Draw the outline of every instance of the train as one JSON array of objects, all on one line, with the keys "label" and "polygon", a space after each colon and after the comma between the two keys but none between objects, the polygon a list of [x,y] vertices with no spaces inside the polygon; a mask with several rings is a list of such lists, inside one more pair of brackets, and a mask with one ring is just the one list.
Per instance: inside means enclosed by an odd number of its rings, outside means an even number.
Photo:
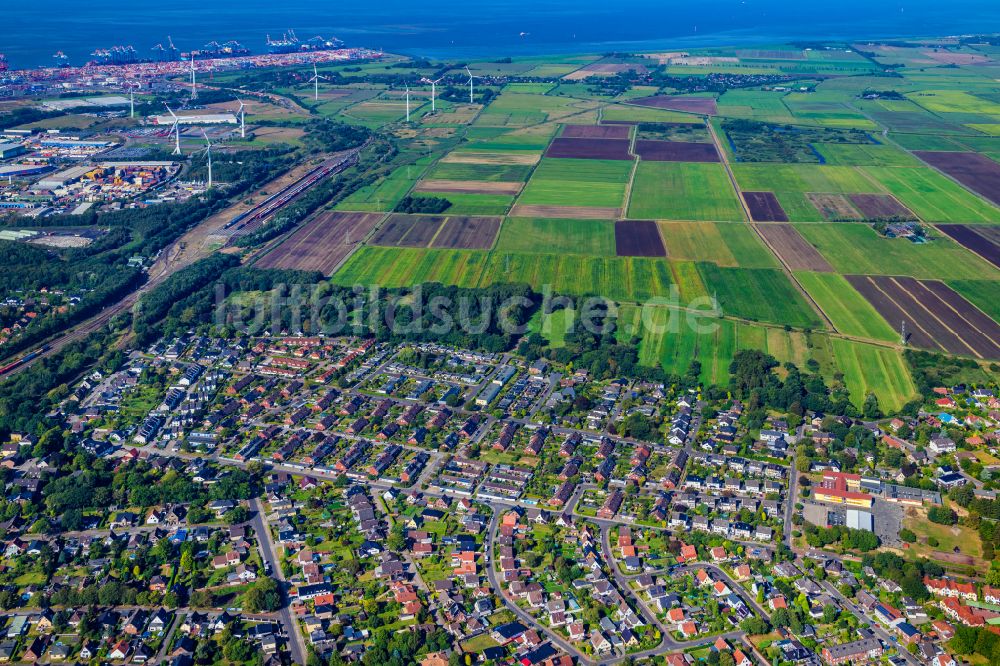
[{"label": "train", "polygon": [[7,375],[14,370],[31,361],[49,350],[49,345],[43,345],[43,346],[31,352],[12,362],[0,367],[0,377]]}]

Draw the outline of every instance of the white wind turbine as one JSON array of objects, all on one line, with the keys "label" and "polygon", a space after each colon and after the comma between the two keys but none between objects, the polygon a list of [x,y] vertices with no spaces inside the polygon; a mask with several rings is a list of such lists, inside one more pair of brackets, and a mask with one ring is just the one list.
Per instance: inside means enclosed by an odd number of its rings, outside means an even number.
[{"label": "white wind turbine", "polygon": [[314,83],[314,100],[318,102],[318,84],[320,80],[328,80],[328,77],[320,76],[317,69],[315,62],[314,65],[314,76],[308,80]]},{"label": "white wind turbine", "polygon": [[175,135],[175,147],[171,155],[182,155],[180,143],[179,124],[179,120],[177,116],[169,106],[165,102],[165,105],[168,111],[173,118],[173,128]]},{"label": "white wind turbine", "polygon": [[406,122],[409,123],[410,121],[410,93],[408,85],[405,88],[406,112]]},{"label": "white wind turbine", "polygon": [[192,50],[190,60],[190,75],[191,95],[192,100],[197,97],[196,80],[195,55]]},{"label": "white wind turbine", "polygon": [[237,98],[237,100],[239,103],[239,107],[237,113],[239,118],[240,126],[241,138],[245,138],[245,104],[241,99]]},{"label": "white wind turbine", "polygon": [[479,77],[473,76],[468,66],[465,66],[465,70],[469,77],[469,82],[470,104],[474,104],[474,79]]},{"label": "white wind turbine", "polygon": [[211,151],[212,145],[206,133],[203,129],[202,133],[206,143],[206,148],[204,149],[207,159],[207,170],[208,176],[206,189],[211,189],[213,184],[212,163]]},{"label": "white wind turbine", "polygon": [[431,95],[432,109],[432,113],[436,113],[436,84],[443,80],[444,77],[442,77],[437,80],[431,80],[425,77],[421,79],[421,82],[427,83],[431,84],[432,88]]}]

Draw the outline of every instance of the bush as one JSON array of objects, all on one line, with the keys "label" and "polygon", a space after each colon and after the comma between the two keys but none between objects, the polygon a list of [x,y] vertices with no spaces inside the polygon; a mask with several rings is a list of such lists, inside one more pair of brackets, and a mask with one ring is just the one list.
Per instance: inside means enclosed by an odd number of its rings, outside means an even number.
[{"label": "bush", "polygon": [[912,531],[906,528],[904,528],[899,531],[898,535],[901,540],[908,543],[914,543],[916,540],[916,534]]}]

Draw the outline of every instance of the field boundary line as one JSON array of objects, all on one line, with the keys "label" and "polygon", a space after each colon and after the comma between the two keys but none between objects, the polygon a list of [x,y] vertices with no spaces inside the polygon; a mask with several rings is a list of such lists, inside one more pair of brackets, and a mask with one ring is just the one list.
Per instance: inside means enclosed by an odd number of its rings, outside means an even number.
[{"label": "field boundary line", "polygon": [[[900,283],[895,275],[888,278],[919,308],[925,312],[942,326],[947,331],[951,333],[978,358],[982,359],[984,357],[963,338],[961,334],[956,331],[942,320],[932,311],[914,294]],[[919,280],[913,278],[919,285]],[[965,321],[964,316],[961,320]]]},{"label": "field boundary line", "polygon": [[720,142],[714,127],[710,121],[707,125],[714,144],[720,153],[720,157],[731,184],[737,195],[747,222],[759,238],[777,259],[787,277],[800,293],[822,318],[833,332],[839,332],[828,315],[797,279],[786,262],[770,243],[754,222],[747,203],[739,186],[726,153],[720,149]]}]

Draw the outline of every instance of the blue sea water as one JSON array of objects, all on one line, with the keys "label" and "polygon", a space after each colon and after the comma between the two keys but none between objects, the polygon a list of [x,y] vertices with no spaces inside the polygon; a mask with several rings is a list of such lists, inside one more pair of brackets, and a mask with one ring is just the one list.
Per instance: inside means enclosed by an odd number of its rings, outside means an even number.
[{"label": "blue sea water", "polygon": [[72,64],[83,64],[95,48],[132,44],[141,55],[170,35],[179,49],[198,48],[208,42],[236,39],[255,52],[263,52],[266,33],[276,37],[290,27],[303,39],[316,35],[337,36],[351,45],[373,47],[416,55],[466,57],[595,52],[807,40],[857,39],[1000,32],[1000,3],[995,0],[836,0],[581,0],[376,0],[372,2],[299,0],[116,0],[100,3],[73,0],[46,0],[39,3],[8,0],[0,13],[0,50],[15,68],[52,64],[55,51],[65,51]]}]

